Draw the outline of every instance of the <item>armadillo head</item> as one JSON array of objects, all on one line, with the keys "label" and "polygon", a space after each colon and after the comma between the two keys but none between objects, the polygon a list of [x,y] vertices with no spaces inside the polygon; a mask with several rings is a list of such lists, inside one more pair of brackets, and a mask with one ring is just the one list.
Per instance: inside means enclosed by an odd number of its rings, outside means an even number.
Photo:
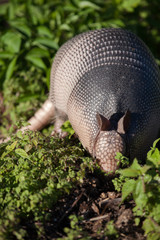
[{"label": "armadillo head", "polygon": [[110,121],[103,116],[99,114],[97,114],[97,121],[100,129],[95,141],[94,150],[94,155],[98,161],[98,162],[102,169],[106,172],[114,172],[118,167],[118,161],[115,157],[118,151],[119,152],[125,155],[126,151],[126,132],[129,126],[130,118],[130,114],[129,109],[124,115],[118,122],[116,130],[112,129],[112,127]]}]

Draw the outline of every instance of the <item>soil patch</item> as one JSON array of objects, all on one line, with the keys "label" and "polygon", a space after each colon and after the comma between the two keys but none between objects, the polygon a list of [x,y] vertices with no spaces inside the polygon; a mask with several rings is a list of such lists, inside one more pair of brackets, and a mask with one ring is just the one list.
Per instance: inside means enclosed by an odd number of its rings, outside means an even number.
[{"label": "soil patch", "polygon": [[62,231],[66,227],[70,227],[70,220],[68,219],[69,215],[75,214],[77,216],[82,216],[83,220],[79,223],[83,228],[85,232],[89,233],[90,239],[115,239],[115,238],[104,236],[103,232],[106,225],[109,221],[113,221],[114,226],[118,233],[118,240],[133,240],[137,239],[143,240],[145,239],[143,230],[135,225],[132,209],[135,205],[133,201],[134,200],[121,204],[121,194],[114,191],[112,180],[103,176],[99,176],[97,177],[93,174],[88,174],[86,179],[83,185],[77,189],[73,189],[71,194],[63,196],[56,205],[52,208],[52,222],[46,222],[45,225],[46,236],[43,236],[42,239],[56,239],[60,237],[65,237],[65,233]]}]

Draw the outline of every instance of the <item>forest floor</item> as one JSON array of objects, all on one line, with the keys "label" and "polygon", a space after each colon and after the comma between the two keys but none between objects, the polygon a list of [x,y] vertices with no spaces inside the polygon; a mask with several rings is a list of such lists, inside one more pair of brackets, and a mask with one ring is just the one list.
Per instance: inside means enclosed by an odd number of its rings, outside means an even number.
[{"label": "forest floor", "polygon": [[[83,217],[83,221],[78,222],[89,238],[85,237],[80,234],[74,238],[66,238],[69,239],[103,239],[108,240],[112,239],[127,240],[145,240],[144,233],[141,227],[135,225],[134,217],[132,209],[135,205],[133,200],[125,203],[121,203],[121,194],[114,191],[114,187],[112,183],[111,179],[107,178],[103,176],[97,177],[93,174],[88,174],[88,175],[84,183],[81,187],[74,189],[70,195],[63,196],[55,206],[52,210],[52,222],[46,224],[45,228],[46,236],[44,236],[44,239],[56,239],[58,238],[65,239],[65,234],[63,231],[64,228],[70,228],[70,222],[67,216],[74,215]],[[106,224],[112,220],[114,228],[117,233],[115,234],[109,228],[107,232],[105,229]]]}]

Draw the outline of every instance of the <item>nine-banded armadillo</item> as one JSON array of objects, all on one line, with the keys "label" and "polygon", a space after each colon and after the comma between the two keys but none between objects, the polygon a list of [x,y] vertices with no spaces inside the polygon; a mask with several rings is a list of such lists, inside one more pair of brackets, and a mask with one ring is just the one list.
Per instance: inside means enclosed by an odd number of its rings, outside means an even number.
[{"label": "nine-banded armadillo", "polygon": [[132,159],[135,157],[142,159],[154,140],[158,137],[160,118],[160,75],[159,70],[151,53],[142,41],[132,33],[122,29],[103,29],[99,30],[91,31],[79,35],[70,40],[60,48],[53,62],[51,73],[51,82],[49,98],[42,107],[30,121],[31,124],[30,129],[40,129],[56,111],[57,117],[55,125],[55,131],[58,131],[63,122],[68,118],[84,147],[89,151],[91,155],[97,158],[102,169],[108,172],[117,170],[117,160],[115,160],[116,151],[128,156]]}]

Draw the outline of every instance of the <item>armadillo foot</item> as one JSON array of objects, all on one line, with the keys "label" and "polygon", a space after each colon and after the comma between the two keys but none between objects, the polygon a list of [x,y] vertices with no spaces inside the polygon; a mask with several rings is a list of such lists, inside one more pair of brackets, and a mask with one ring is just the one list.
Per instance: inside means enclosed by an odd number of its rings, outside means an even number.
[{"label": "armadillo foot", "polygon": [[53,136],[57,135],[61,138],[63,138],[67,136],[69,134],[66,132],[62,131],[61,126],[62,128],[63,123],[68,119],[66,114],[62,111],[58,109],[56,109],[56,120],[54,124],[54,129],[51,134],[51,136]]},{"label": "armadillo foot", "polygon": [[61,138],[63,138],[67,136],[69,134],[66,132],[62,131],[61,127],[65,121],[63,118],[58,117],[56,120],[55,124],[54,125],[54,129],[51,134],[51,136],[53,136],[57,135]]},{"label": "armadillo foot", "polygon": [[51,136],[53,136],[58,135],[60,139],[61,138],[65,138],[68,134],[67,132],[63,132],[62,129],[57,130],[59,131],[55,130],[53,130],[51,134]]}]

